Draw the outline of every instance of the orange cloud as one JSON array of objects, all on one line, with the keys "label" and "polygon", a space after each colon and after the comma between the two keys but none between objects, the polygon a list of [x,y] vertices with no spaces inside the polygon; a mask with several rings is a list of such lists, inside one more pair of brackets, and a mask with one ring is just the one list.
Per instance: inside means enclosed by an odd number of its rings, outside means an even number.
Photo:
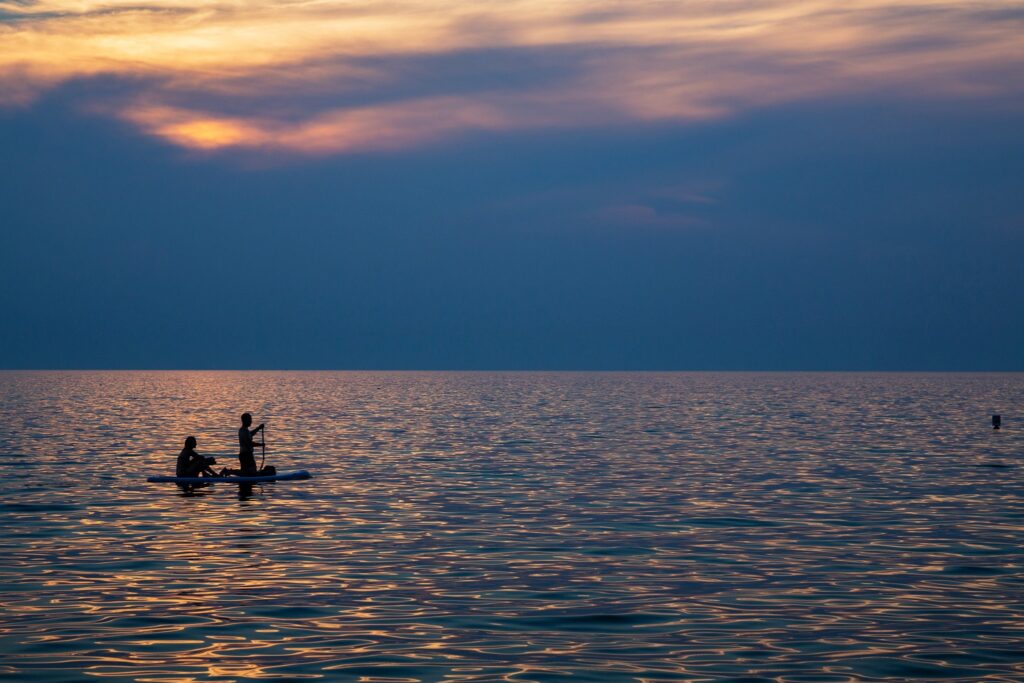
[{"label": "orange cloud", "polygon": [[322,154],[398,148],[434,139],[452,131],[471,129],[499,129],[508,127],[500,111],[481,103],[453,98],[437,98],[386,106],[341,109],[299,122],[284,122],[256,117],[226,117],[206,112],[160,106],[144,106],[126,109],[119,115],[148,133],[184,147],[205,150],[231,147],[270,150],[276,149],[309,154]]},{"label": "orange cloud", "polygon": [[[201,150],[252,148],[314,154],[408,147],[468,131],[629,123],[633,121],[685,121],[720,117],[757,106],[880,89],[920,95],[989,96],[1024,88],[1024,3],[986,0],[967,4],[952,0],[854,0],[840,5],[822,0],[693,0],[553,2],[546,0],[514,0],[483,4],[466,0],[391,0],[300,0],[232,1],[183,0],[171,6],[144,0],[44,0],[16,3],[0,0],[0,105],[25,105],[62,82],[100,76],[129,79],[132,95],[87,103],[176,145]],[[523,55],[501,74],[458,80],[496,53]],[[437,65],[429,88],[410,64]],[[550,56],[537,66],[530,55]]]}]

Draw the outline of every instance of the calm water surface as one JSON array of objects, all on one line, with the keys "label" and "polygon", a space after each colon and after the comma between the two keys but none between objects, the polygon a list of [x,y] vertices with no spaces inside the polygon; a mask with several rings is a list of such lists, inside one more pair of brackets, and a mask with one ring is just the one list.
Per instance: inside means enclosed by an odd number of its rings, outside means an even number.
[{"label": "calm water surface", "polygon": [[[829,681],[903,679],[1024,681],[1024,417],[1024,375],[273,373],[7,373],[0,373],[0,520],[0,680],[82,681],[95,677],[129,681],[356,680],[365,681],[740,680]],[[195,434],[200,452],[235,461],[237,418],[243,409],[268,422],[268,460],[282,470],[308,468],[314,480],[253,487],[219,485],[188,493],[172,485],[146,484],[143,475],[170,472],[184,436]],[[995,433],[988,424],[993,411],[1004,414],[1004,429]]]}]

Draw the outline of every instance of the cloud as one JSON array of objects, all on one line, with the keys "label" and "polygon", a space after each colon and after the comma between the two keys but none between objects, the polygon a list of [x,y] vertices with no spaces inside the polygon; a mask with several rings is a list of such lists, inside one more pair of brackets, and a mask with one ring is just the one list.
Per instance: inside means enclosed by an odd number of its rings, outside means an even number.
[{"label": "cloud", "polygon": [[706,228],[712,224],[707,217],[708,210],[719,204],[714,194],[720,184],[706,181],[700,184],[686,183],[642,189],[623,199],[600,207],[593,216],[599,222],[612,225],[624,225],[634,227],[670,228]]},{"label": "cloud", "polygon": [[121,112],[119,116],[148,133],[184,147],[202,150],[226,148],[277,149],[310,154],[321,154],[399,148],[437,138],[454,130],[505,128],[503,113],[485,103],[455,98],[433,98],[382,106],[337,109],[299,122],[285,122],[257,117],[227,117],[205,112],[154,105],[140,105]]},{"label": "cloud", "polygon": [[703,227],[707,225],[706,221],[700,218],[683,213],[660,210],[655,207],[643,204],[618,204],[604,207],[597,213],[596,217],[599,221],[613,225],[624,225],[635,227],[679,228]]},{"label": "cloud", "polygon": [[470,132],[708,120],[774,104],[885,91],[898,96],[992,97],[1024,90],[1024,4],[990,0],[968,4],[947,0],[854,0],[839,6],[823,0],[697,0],[691,2],[596,0],[587,3],[510,0],[497,4],[452,0],[371,2],[367,0],[269,0],[264,2],[184,0],[169,6],[146,0],[53,0],[0,2],[0,105],[23,106],[64,82],[110,76],[132,83],[128,93],[85,95],[87,108],[114,116],[173,144],[205,151],[248,149],[320,155],[415,146]]}]

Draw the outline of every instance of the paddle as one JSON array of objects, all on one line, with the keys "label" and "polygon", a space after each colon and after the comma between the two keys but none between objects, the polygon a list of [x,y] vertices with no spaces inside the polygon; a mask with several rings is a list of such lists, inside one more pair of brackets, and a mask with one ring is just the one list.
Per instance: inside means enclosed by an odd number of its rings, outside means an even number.
[{"label": "paddle", "polygon": [[266,434],[267,432],[265,420],[263,424],[262,437],[262,453],[261,462],[259,470],[262,471],[264,467],[265,460],[266,442]]}]

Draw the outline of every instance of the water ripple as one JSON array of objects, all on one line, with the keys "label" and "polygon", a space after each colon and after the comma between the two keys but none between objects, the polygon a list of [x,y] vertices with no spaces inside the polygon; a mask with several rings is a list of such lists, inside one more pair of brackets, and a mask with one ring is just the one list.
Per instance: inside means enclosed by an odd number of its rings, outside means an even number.
[{"label": "water ripple", "polygon": [[[1016,681],[1024,679],[1024,578],[1021,422],[1007,414],[1024,403],[1023,375],[364,373],[44,373],[0,372],[0,462],[9,472],[0,485],[0,509],[6,532],[0,540],[0,680],[78,681],[88,677],[164,683],[215,680],[509,681],[612,680],[854,681],[924,679]],[[143,483],[143,474],[169,471],[184,435],[195,434],[202,452],[232,462],[235,422],[241,409],[269,421],[269,460],[282,469],[309,469],[312,482],[240,487],[220,485],[189,491]],[[1004,412],[1004,429],[996,433],[987,424],[992,412]]]}]

